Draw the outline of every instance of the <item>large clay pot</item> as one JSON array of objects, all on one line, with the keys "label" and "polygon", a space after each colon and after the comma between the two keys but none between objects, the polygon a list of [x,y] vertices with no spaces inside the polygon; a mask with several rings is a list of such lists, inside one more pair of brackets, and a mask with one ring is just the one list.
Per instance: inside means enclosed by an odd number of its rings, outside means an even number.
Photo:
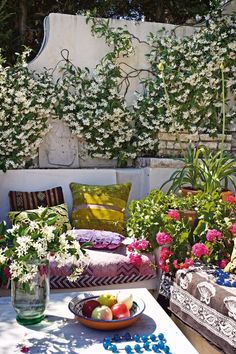
[{"label": "large clay pot", "polygon": [[196,195],[201,191],[193,189],[191,186],[185,186],[187,187],[182,187],[181,189],[181,193],[183,197],[187,197],[189,195]]}]

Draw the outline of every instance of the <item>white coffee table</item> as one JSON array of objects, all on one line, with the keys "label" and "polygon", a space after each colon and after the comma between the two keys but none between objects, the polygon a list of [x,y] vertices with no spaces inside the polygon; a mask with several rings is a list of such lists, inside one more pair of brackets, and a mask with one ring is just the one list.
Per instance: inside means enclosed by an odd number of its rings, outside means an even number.
[{"label": "white coffee table", "polygon": [[[74,315],[68,310],[68,303],[73,297],[78,295],[82,298],[88,294],[95,295],[101,293],[101,291],[93,291],[85,293],[55,293],[50,295],[50,302],[47,311],[45,320],[38,324],[31,326],[25,327],[18,324],[15,319],[15,312],[11,305],[11,301],[10,297],[4,297],[0,298],[0,354],[7,354],[20,353],[19,347],[24,339],[30,348],[30,354],[35,353],[47,354],[56,353],[68,353],[95,354],[110,353],[112,352],[104,349],[102,343],[103,338],[107,336],[112,336],[116,333],[122,334],[129,332],[131,335],[137,333],[141,335],[159,334],[161,331],[165,336],[169,347],[172,354],[184,354],[182,353],[194,354],[198,353],[191,344],[165,312],[159,305],[151,294],[145,289],[142,288],[138,289],[129,289],[134,296],[142,298],[146,305],[146,309],[138,321],[130,327],[117,331],[99,331],[87,328],[82,325],[74,319]],[[117,345],[124,348],[125,343]],[[120,353],[126,353],[123,349]],[[117,290],[112,292],[116,294]],[[153,351],[148,353],[154,353]]]}]

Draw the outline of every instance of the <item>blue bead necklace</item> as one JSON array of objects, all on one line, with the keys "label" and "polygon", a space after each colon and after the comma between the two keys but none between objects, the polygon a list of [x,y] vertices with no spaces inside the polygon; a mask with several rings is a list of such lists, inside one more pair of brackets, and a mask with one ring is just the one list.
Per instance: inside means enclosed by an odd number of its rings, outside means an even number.
[{"label": "blue bead necklace", "polygon": [[[162,353],[171,354],[170,349],[168,345],[166,345],[166,340],[163,333],[159,333],[158,335],[152,334],[149,336],[145,335],[141,336],[137,334],[132,335],[128,332],[123,335],[115,335],[111,338],[112,337],[105,337],[103,340],[103,347],[107,350],[111,351],[113,353],[119,353],[121,350],[128,354],[135,353],[142,353],[145,351],[152,351],[155,353]],[[121,348],[117,346],[114,342],[119,343],[124,342],[128,342],[131,341],[137,342],[136,343],[133,348],[128,344]]]},{"label": "blue bead necklace", "polygon": [[236,282],[235,278],[233,278],[230,274],[225,272],[221,269],[217,269],[214,274],[216,278],[216,280],[215,280],[218,285],[220,285],[228,287],[236,287]]}]

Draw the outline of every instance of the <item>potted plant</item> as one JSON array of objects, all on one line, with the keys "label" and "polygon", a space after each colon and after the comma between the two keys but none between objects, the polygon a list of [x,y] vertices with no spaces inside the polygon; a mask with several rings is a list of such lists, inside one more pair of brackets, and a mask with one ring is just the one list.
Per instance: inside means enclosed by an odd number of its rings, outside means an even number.
[{"label": "potted plant", "polygon": [[57,219],[57,214],[49,212],[47,208],[40,208],[39,213],[29,214],[28,219],[16,225],[11,229],[5,231],[5,235],[0,241],[0,268],[4,269],[5,274],[8,273],[12,282],[11,286],[12,302],[14,308],[17,314],[17,320],[23,324],[32,324],[40,322],[44,317],[44,312],[49,294],[49,259],[52,258],[56,261],[59,268],[66,263],[71,266],[71,270],[70,279],[72,280],[80,274],[83,269],[86,260],[83,249],[81,248],[72,231],[61,234],[54,225]]},{"label": "potted plant", "polygon": [[[187,268],[195,263],[195,261],[200,261],[206,264],[214,264],[224,268],[229,260],[233,245],[233,239],[231,230],[236,218],[235,213],[236,209],[235,200],[232,203],[223,201],[220,194],[216,192],[212,194],[199,193],[198,195],[185,198],[175,196],[175,202],[173,203],[174,198],[171,194],[164,199],[160,191],[152,191],[151,195],[145,198],[141,201],[133,201],[130,212],[130,217],[127,224],[127,229],[128,235],[136,239],[149,241],[149,250],[155,249],[158,245],[160,249],[159,267],[165,272],[172,272],[181,268]],[[190,201],[199,215],[196,224],[192,225],[181,211],[186,207],[190,207]],[[164,205],[155,206],[155,195],[160,196],[159,202],[164,201]],[[169,205],[170,202],[175,209],[169,210]],[[147,204],[151,205],[151,209],[147,207]]]}]

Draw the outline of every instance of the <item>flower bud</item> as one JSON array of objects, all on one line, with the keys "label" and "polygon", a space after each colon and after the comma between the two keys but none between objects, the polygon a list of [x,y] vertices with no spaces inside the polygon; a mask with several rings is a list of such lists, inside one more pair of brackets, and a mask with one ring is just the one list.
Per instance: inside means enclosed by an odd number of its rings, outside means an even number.
[{"label": "flower bud", "polygon": [[224,63],[222,61],[220,64],[220,69],[223,70],[224,70]]},{"label": "flower bud", "polygon": [[158,68],[160,71],[164,71],[164,70],[165,66],[164,68],[164,64],[165,63],[161,62],[158,64]]}]

